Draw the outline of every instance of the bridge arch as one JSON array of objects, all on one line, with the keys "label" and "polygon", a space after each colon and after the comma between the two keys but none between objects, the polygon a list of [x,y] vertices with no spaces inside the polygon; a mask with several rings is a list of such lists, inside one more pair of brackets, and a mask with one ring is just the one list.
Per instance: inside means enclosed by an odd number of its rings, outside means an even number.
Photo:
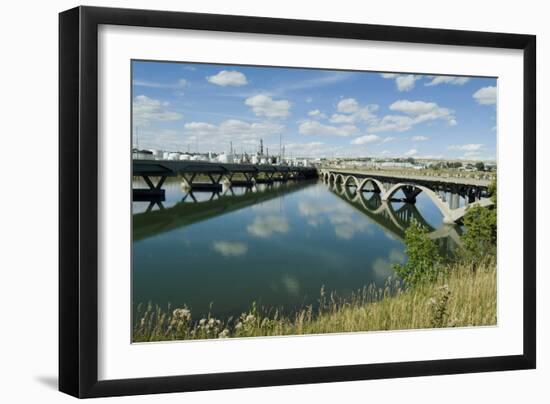
[{"label": "bridge arch", "polygon": [[335,183],[343,183],[344,179],[344,176],[341,174],[336,174],[335,179],[334,178]]},{"label": "bridge arch", "polygon": [[407,187],[415,188],[419,191],[418,193],[422,192],[426,194],[432,201],[441,212],[444,218],[444,223],[454,223],[455,221],[454,216],[452,211],[439,197],[435,192],[428,188],[424,186],[418,184],[406,183],[397,183],[391,187],[383,194],[382,199],[385,201],[389,201],[396,192]]},{"label": "bridge arch", "polygon": [[375,191],[383,194],[385,192],[385,188],[381,181],[378,180],[373,178],[366,178],[362,180],[358,186],[358,192],[362,192],[367,184],[369,182],[374,185]]},{"label": "bridge arch", "polygon": [[344,185],[345,187],[352,186],[359,187],[359,184],[355,176],[351,175],[348,176],[344,178]]}]

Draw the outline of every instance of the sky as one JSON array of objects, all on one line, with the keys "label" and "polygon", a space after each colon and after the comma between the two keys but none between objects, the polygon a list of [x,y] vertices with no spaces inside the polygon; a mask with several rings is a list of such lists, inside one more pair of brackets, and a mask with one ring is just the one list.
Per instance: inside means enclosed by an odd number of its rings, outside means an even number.
[{"label": "sky", "polygon": [[494,160],[496,155],[496,122],[497,78],[420,74],[230,65],[145,61],[132,61],[132,115],[134,147],[175,151],[228,153],[232,144],[235,152],[256,153],[261,138],[270,155],[278,155],[281,141],[285,148],[285,157],[401,157],[479,160]]}]

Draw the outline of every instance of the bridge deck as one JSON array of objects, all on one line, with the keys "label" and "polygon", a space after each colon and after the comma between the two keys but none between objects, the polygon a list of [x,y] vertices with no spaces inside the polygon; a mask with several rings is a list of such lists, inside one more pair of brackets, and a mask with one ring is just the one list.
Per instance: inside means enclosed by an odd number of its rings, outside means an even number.
[{"label": "bridge deck", "polygon": [[443,177],[414,175],[407,175],[393,174],[386,172],[382,172],[363,170],[343,170],[326,168],[324,171],[345,176],[351,175],[362,178],[372,177],[376,179],[384,180],[404,182],[437,183],[444,184],[449,184],[470,186],[487,188],[490,184],[492,180],[461,177]]},{"label": "bridge deck", "polygon": [[183,160],[185,161],[161,160],[143,160],[135,159],[133,162],[133,176],[140,176],[144,175],[153,176],[176,176],[185,173],[204,173],[219,174],[242,173],[258,174],[261,173],[284,173],[297,172],[306,174],[310,177],[316,176],[317,172],[315,168],[309,167],[298,167],[248,164],[218,163],[213,162],[195,161]]}]

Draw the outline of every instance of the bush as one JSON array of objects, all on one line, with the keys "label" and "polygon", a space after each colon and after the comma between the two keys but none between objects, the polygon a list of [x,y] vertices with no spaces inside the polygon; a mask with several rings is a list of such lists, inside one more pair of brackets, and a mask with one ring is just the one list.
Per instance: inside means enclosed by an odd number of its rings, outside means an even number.
[{"label": "bush", "polygon": [[466,231],[462,237],[464,254],[474,262],[478,262],[489,255],[493,256],[496,255],[497,234],[497,190],[496,179],[494,179],[490,185],[488,190],[494,205],[489,208],[475,206],[468,209],[464,217],[463,221]]},{"label": "bush", "polygon": [[411,224],[407,229],[405,233],[406,254],[408,258],[404,265],[398,264],[393,266],[398,275],[409,285],[414,285],[428,281],[434,281],[437,277],[443,260],[439,254],[437,246],[434,241],[429,238],[427,231],[419,225],[417,221],[413,220]]},{"label": "bush", "polygon": [[464,217],[464,223],[466,231],[462,236],[463,245],[463,249],[466,256],[474,261],[478,261],[489,255],[496,255],[497,229],[497,222],[496,209],[476,206],[468,209]]}]

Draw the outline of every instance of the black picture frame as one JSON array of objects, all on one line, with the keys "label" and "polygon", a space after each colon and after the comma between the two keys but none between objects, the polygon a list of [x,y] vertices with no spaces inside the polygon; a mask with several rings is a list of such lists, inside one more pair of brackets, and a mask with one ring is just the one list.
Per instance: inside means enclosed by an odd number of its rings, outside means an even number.
[{"label": "black picture frame", "polygon": [[[78,7],[59,14],[59,264],[59,390],[80,398],[283,385],[495,371],[535,368],[536,364],[536,159],[536,36],[530,35],[463,31],[271,18],[109,8]],[[100,24],[267,34],[413,43],[518,49],[523,51],[524,69],[523,109],[524,175],[523,197],[524,205],[523,252],[523,353],[519,355],[489,357],[288,369],[98,381],[98,141],[98,28]]]}]

